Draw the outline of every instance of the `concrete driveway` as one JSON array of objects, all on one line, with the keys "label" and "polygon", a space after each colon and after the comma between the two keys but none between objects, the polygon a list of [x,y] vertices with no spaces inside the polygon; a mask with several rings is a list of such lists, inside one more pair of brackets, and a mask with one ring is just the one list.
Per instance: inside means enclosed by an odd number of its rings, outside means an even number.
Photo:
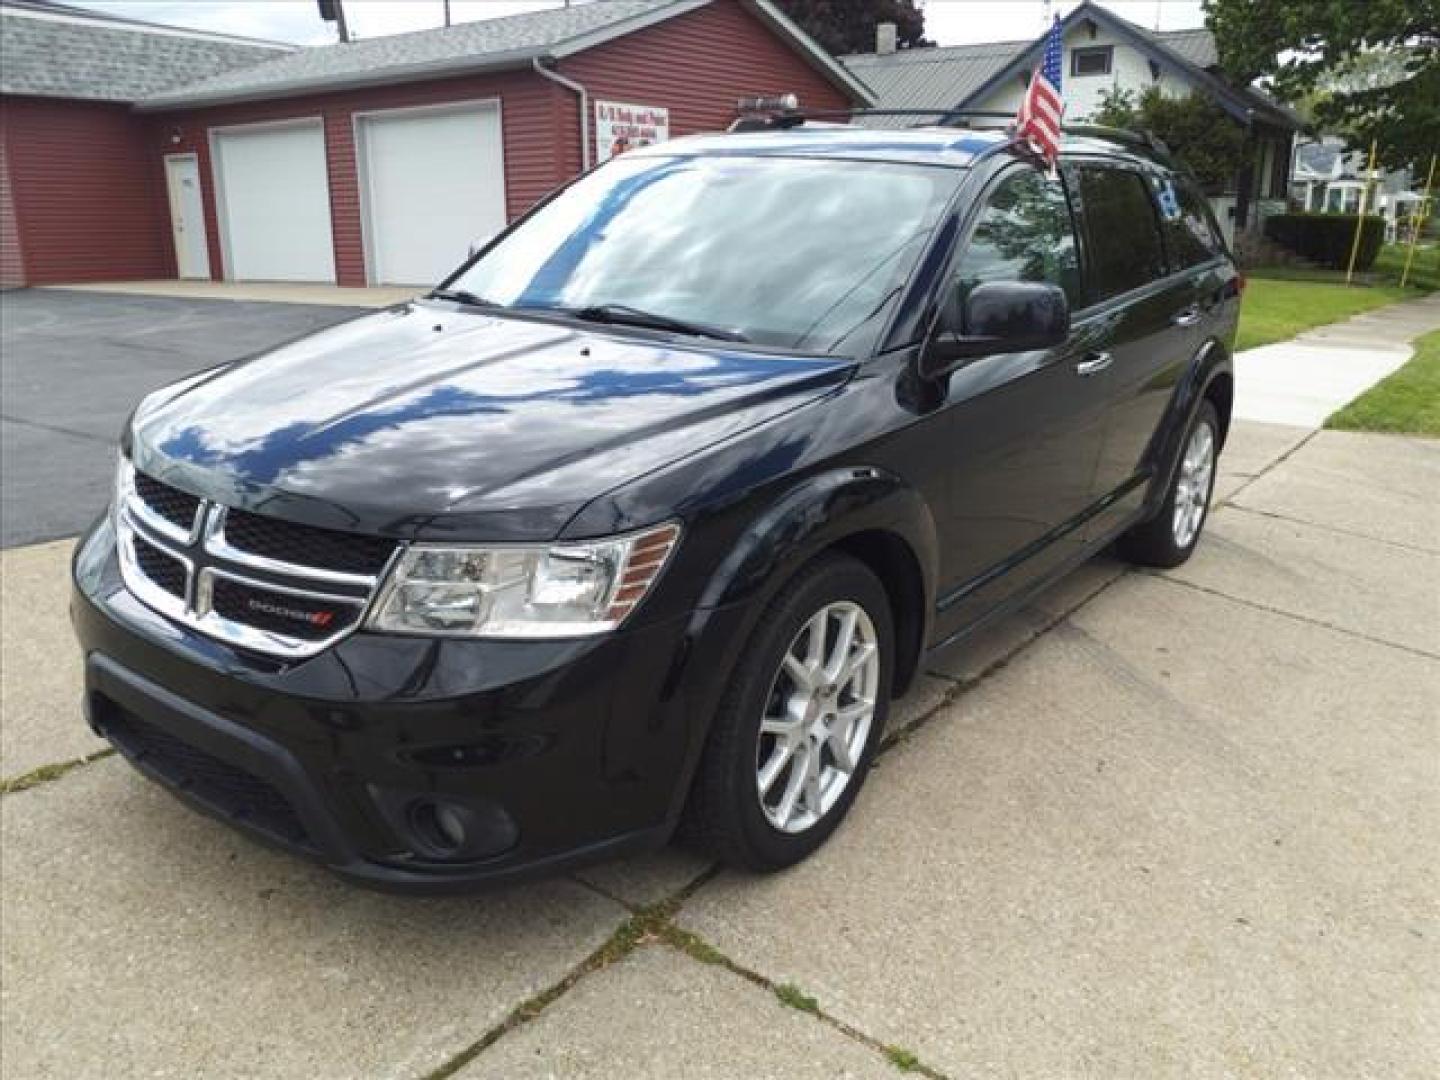
[{"label": "concrete driveway", "polygon": [[502,893],[426,902],[367,894],[256,846],[173,802],[85,733],[76,704],[79,677],[63,615],[65,542],[3,552],[3,774],[12,780],[0,801],[0,1073],[7,1077],[788,1077],[887,1076],[904,1066],[929,1076],[1433,1076],[1440,1054],[1440,506],[1440,443],[1240,422],[1222,463],[1221,505],[1193,562],[1173,574],[1142,572],[1100,559],[963,653],[942,657],[898,711],[886,749],[849,822],[810,863],[774,878],[715,871],[676,851]]},{"label": "concrete driveway", "polygon": [[35,289],[0,293],[0,447],[5,475],[0,490],[0,548],[79,533],[107,503],[113,474],[116,439],[125,419],[144,394],[193,372],[256,352],[363,312],[365,307],[254,302],[71,290]]}]

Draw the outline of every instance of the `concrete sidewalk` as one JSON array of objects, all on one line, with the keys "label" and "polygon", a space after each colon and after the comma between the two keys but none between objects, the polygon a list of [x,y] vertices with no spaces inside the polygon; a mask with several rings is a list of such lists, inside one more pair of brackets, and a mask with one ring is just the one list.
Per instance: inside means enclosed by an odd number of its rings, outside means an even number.
[{"label": "concrete sidewalk", "polygon": [[1431,1076],[1440,1054],[1440,639],[1440,442],[1322,432],[1238,422],[1222,465],[1227,494],[1191,564],[1165,575],[1099,560],[963,653],[941,657],[897,712],[887,748],[848,823],[813,861],[774,878],[720,872],[675,850],[504,893],[426,902],[365,894],[187,811],[114,757],[74,765],[100,746],[83,731],[60,576],[64,544],[4,551],[3,775],[24,780],[0,799],[0,1023],[2,1076],[412,1077],[889,1076],[903,1063],[932,1076]]},{"label": "concrete sidewalk", "polygon": [[1331,414],[1408,361],[1413,352],[1410,343],[1419,336],[1440,328],[1440,293],[1425,298],[1394,304],[1302,333],[1293,339],[1244,351],[1235,355],[1236,391],[1233,412],[1236,419],[1313,428],[1321,426]]}]

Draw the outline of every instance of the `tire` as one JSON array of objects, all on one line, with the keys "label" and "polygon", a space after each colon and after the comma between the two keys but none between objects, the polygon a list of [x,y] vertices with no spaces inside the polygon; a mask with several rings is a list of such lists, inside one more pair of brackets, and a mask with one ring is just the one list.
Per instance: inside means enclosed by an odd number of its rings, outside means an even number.
[{"label": "tire", "polygon": [[[1189,559],[1199,541],[1207,517],[1213,491],[1220,440],[1219,418],[1214,405],[1207,400],[1202,403],[1185,436],[1164,502],[1154,518],[1134,527],[1120,538],[1116,548],[1125,559],[1138,564],[1162,568],[1178,567]],[[1184,519],[1177,513],[1177,503],[1185,507],[1188,517]]]},{"label": "tire", "polygon": [[[894,632],[889,600],[881,583],[862,562],[836,553],[809,563],[771,600],[743,650],[712,723],[687,806],[684,833],[689,840],[732,866],[770,872],[798,863],[822,845],[844,818],[865,780],[888,715],[894,656]],[[846,661],[857,666],[853,676],[810,678],[824,666],[810,666],[814,628],[823,622],[825,647],[820,658],[838,667],[841,634],[853,612],[855,629]],[[788,819],[784,804],[798,771],[801,778]],[[860,731],[865,702],[873,702],[867,727]],[[762,795],[762,763],[769,771],[770,786]],[[811,692],[797,674],[803,668],[816,689]],[[804,764],[816,761],[813,784]],[[863,655],[874,657],[875,664],[858,660]],[[869,637],[875,653],[862,648]],[[762,716],[771,721],[762,734]]]}]

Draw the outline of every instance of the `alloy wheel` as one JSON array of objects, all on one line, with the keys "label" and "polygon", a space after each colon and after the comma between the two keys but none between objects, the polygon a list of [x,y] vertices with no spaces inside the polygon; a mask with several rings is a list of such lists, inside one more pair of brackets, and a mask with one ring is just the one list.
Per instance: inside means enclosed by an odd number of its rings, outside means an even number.
[{"label": "alloy wheel", "polygon": [[1203,521],[1209,500],[1215,460],[1215,434],[1209,423],[1201,423],[1196,426],[1189,439],[1177,478],[1172,521],[1172,531],[1175,544],[1182,549],[1187,548],[1194,542]]},{"label": "alloy wheel", "polygon": [[756,792],[766,819],[775,829],[792,834],[810,829],[828,813],[848,787],[862,759],[874,720],[880,676],[880,652],[875,628],[865,609],[852,601],[839,601],[826,605],[803,625],[790,643],[772,683],[760,725],[756,757]]}]

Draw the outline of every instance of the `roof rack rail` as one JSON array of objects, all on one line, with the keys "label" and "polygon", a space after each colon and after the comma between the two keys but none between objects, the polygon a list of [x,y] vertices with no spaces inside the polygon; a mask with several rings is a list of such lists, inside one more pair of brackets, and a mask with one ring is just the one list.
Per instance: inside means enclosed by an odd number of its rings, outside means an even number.
[{"label": "roof rack rail", "polygon": [[1062,133],[1081,136],[1091,135],[1133,145],[1142,146],[1160,154],[1170,156],[1171,152],[1166,144],[1151,131],[1147,129],[1134,130],[1093,124],[1062,125]]},{"label": "roof rack rail", "polygon": [[811,121],[847,120],[859,117],[941,117],[940,126],[968,127],[971,119],[1013,120],[1014,114],[1009,112],[950,109],[874,108],[858,107],[847,109],[802,110],[785,110],[742,117],[733,122],[728,130],[732,132],[745,132],[792,129]]}]

